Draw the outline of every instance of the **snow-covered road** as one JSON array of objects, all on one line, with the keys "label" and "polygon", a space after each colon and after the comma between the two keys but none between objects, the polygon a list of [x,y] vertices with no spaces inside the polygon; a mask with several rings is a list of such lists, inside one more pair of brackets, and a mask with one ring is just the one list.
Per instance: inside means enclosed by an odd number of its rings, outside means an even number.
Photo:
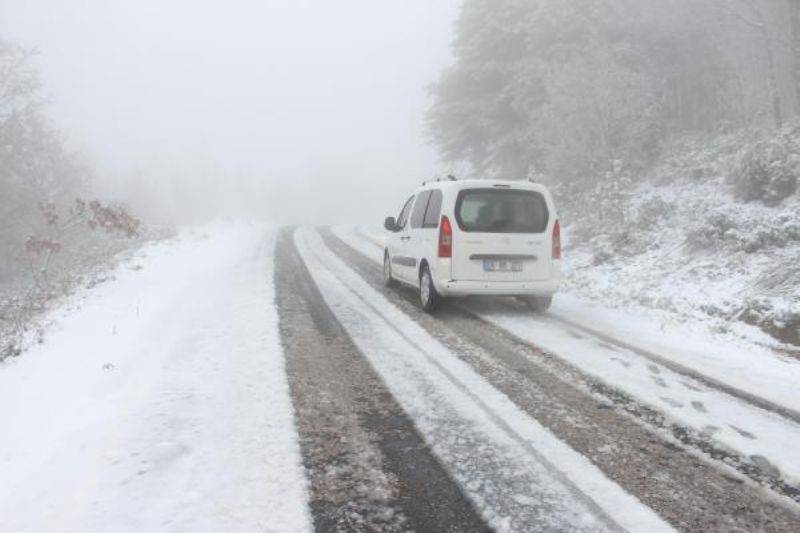
[{"label": "snow-covered road", "polygon": [[300,229],[296,238],[298,249],[327,302],[361,351],[371,362],[433,450],[477,506],[491,527],[503,531],[565,530],[574,531],[666,531],[672,529],[651,511],[609,480],[584,457],[576,453],[523,413],[512,403],[371,287],[327,249],[317,233]]},{"label": "snow-covered road", "polygon": [[[697,361],[648,346],[676,363],[623,344],[619,330],[599,320],[603,315],[579,309],[568,316],[535,316],[511,302],[490,299],[458,302],[433,318],[419,311],[411,291],[381,287],[381,249],[375,238],[348,228],[283,230],[244,223],[218,223],[148,247],[116,270],[112,280],[77,296],[55,313],[43,343],[0,365],[0,531],[406,531],[410,530],[499,531],[796,531],[800,520],[799,424],[789,417],[746,401],[750,393],[791,411],[799,406],[789,387],[799,369],[770,359],[754,373],[775,386],[767,392],[754,388],[735,367],[728,376],[719,357]],[[605,339],[592,334],[589,326],[604,328]],[[715,382],[744,392],[733,396]]]}]

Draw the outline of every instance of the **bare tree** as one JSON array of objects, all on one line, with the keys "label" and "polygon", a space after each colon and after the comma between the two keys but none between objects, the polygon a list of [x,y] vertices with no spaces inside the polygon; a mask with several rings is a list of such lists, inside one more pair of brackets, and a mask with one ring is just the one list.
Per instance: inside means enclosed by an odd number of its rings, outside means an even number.
[{"label": "bare tree", "polygon": [[792,42],[792,54],[793,74],[797,105],[796,112],[800,115],[800,2],[796,0],[788,0],[789,8],[791,12]]},{"label": "bare tree", "polygon": [[753,0],[721,0],[720,4],[727,14],[746,26],[756,31],[761,38],[766,59],[768,90],[772,106],[772,115],[775,126],[779,128],[783,126],[783,101],[779,83],[777,66],[775,54],[776,48],[776,41],[769,27],[761,10]]},{"label": "bare tree", "polygon": [[15,250],[25,235],[37,230],[40,222],[35,213],[37,204],[41,202],[63,201],[79,194],[85,172],[75,157],[66,150],[60,136],[50,125],[45,116],[40,93],[39,75],[31,64],[33,52],[0,39],[0,148],[0,229],[0,285],[6,277],[10,277],[15,266]]}]

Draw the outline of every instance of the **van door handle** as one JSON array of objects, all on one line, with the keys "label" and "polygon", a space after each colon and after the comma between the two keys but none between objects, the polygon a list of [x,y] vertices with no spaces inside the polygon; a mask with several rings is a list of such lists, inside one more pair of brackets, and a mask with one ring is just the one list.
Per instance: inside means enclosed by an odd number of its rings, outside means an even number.
[{"label": "van door handle", "polygon": [[409,240],[412,238],[409,236],[404,236],[399,238],[402,240]]}]

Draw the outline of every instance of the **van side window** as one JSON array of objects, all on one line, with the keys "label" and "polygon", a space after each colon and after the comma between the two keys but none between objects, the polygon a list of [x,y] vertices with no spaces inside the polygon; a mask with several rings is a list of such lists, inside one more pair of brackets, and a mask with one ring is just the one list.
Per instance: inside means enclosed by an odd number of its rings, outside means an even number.
[{"label": "van side window", "polygon": [[443,197],[441,190],[433,190],[428,203],[426,213],[424,217],[423,228],[437,228],[439,224]]},{"label": "van side window", "polygon": [[423,226],[423,221],[431,192],[432,191],[421,191],[417,197],[411,217],[411,228],[419,228]]},{"label": "van side window", "polygon": [[397,219],[397,229],[401,229],[405,228],[414,198],[413,196],[408,199],[400,213]]}]

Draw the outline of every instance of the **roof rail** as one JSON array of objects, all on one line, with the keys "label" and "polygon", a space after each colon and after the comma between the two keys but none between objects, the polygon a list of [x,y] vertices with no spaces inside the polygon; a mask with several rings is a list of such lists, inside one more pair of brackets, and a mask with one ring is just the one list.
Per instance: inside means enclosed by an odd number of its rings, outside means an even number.
[{"label": "roof rail", "polygon": [[[448,181],[457,181],[456,177],[452,175],[448,175],[446,179],[445,178],[437,177],[429,181],[433,182],[439,182],[447,180]],[[422,182],[422,186],[425,186],[428,182],[428,180]]]}]

